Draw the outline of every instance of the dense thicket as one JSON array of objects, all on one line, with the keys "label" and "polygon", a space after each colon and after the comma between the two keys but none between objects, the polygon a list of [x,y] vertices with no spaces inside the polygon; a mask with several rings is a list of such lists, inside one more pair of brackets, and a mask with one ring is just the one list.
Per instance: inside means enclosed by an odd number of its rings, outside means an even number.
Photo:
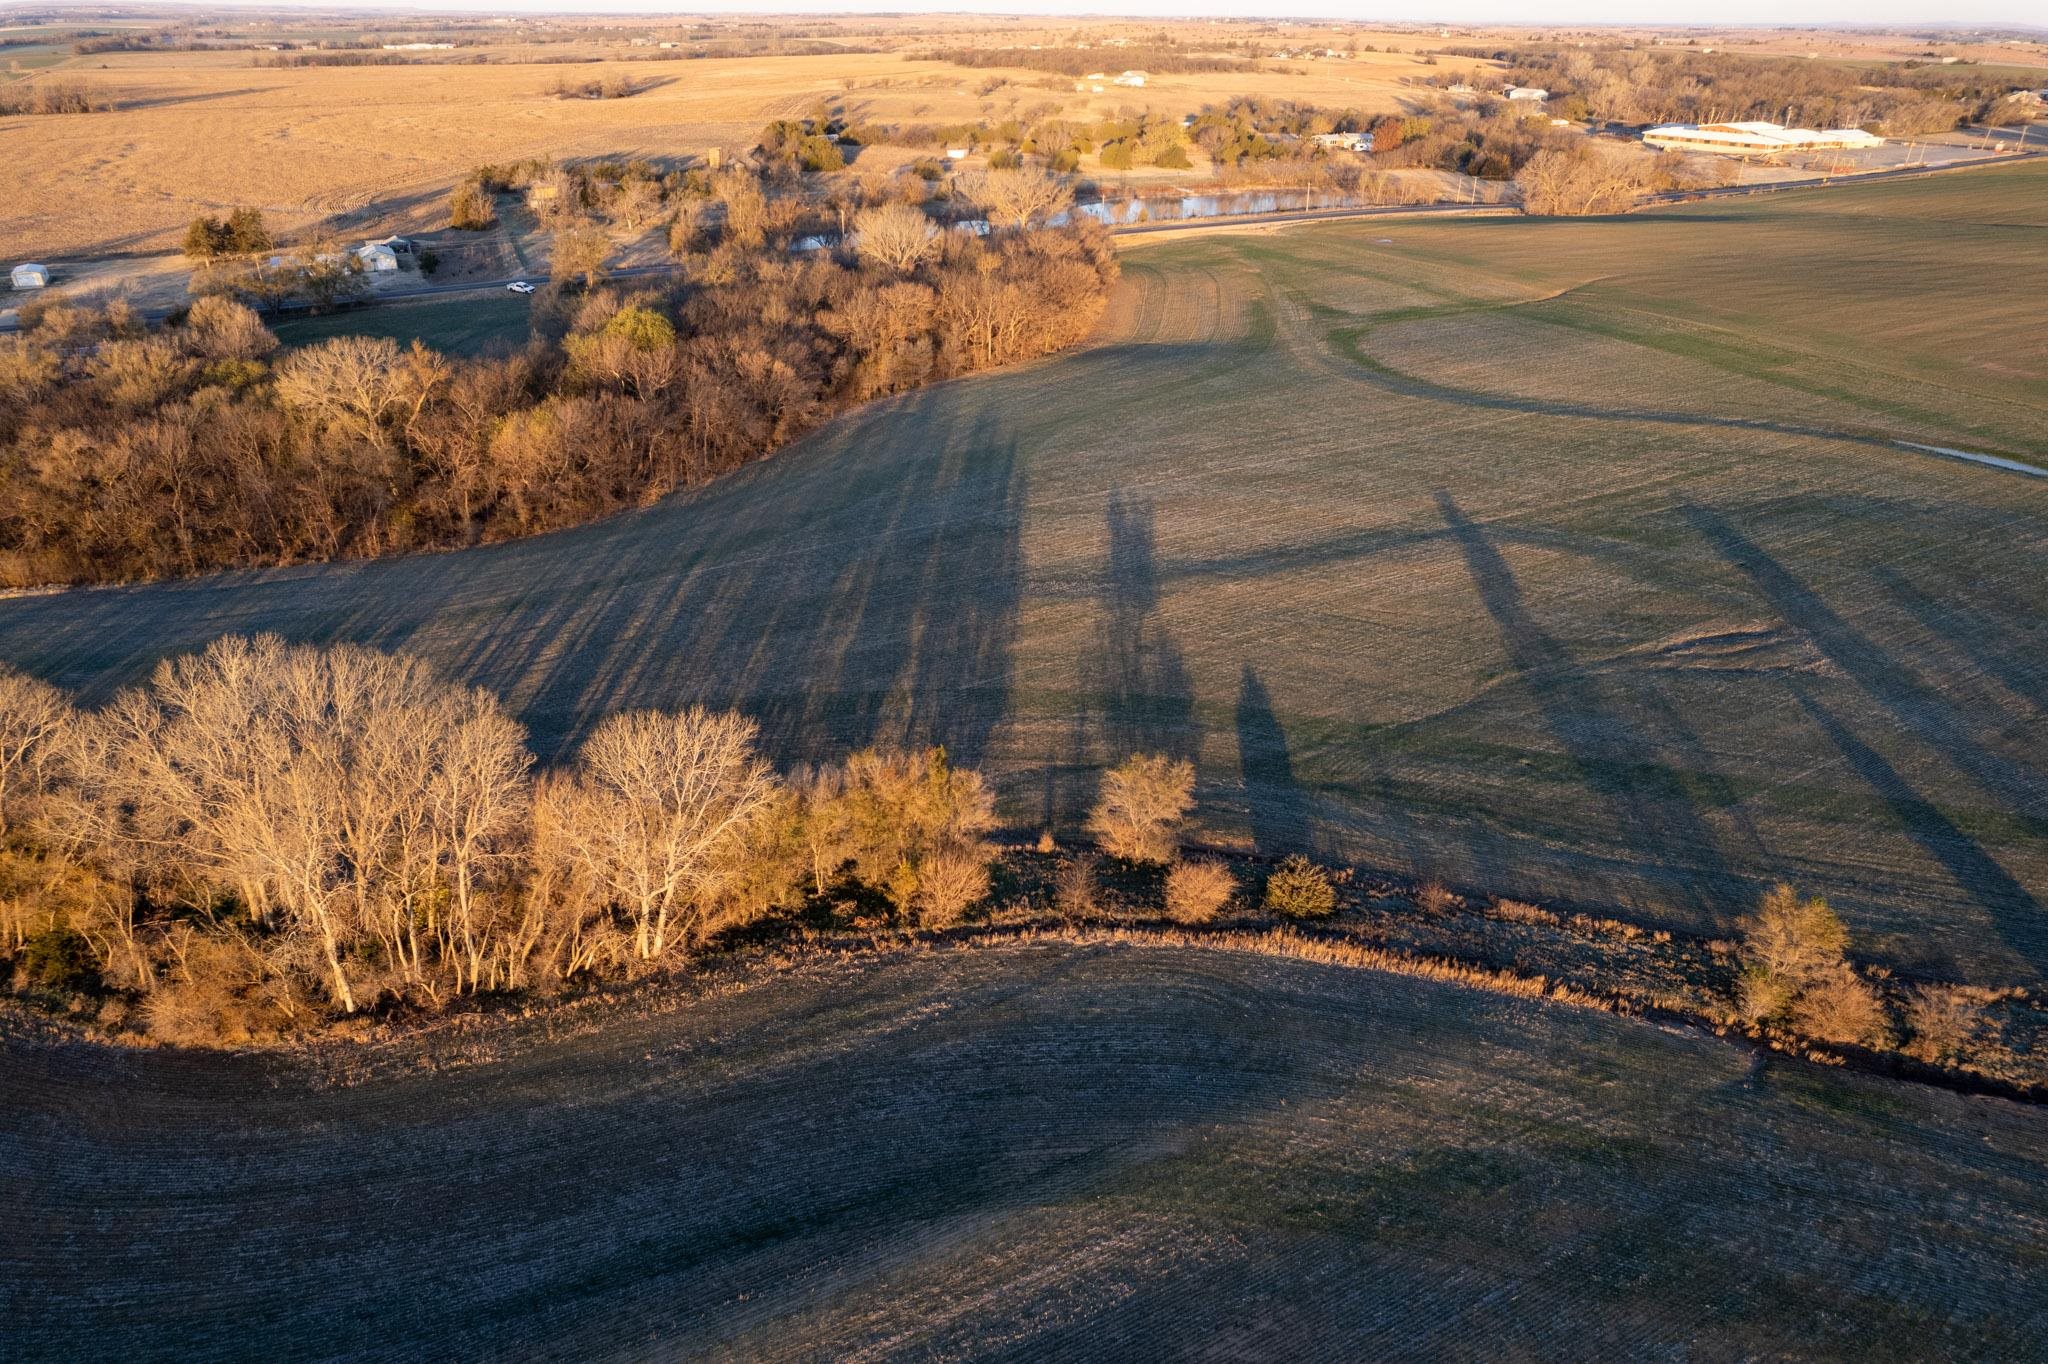
[{"label": "dense thicket", "polygon": [[0,87],[0,115],[46,115],[95,112],[113,108],[112,104],[86,82],[61,79],[24,81]]},{"label": "dense thicket", "polygon": [[164,661],[148,682],[95,711],[76,711],[58,691],[0,666],[0,958],[13,959],[32,990],[111,990],[140,1002],[154,1031],[175,1038],[230,1038],[272,1033],[383,1003],[436,1004],[461,995],[648,970],[778,909],[832,893],[871,902],[904,924],[942,928],[988,895],[993,798],[978,774],[951,767],[942,750],[855,753],[843,764],[779,776],[756,754],[751,720],[700,709],[615,714],[596,727],[566,768],[536,776],[522,730],[488,693],[443,684],[421,662],[350,646],[321,649],[262,639],[223,638],[201,654]]},{"label": "dense thicket", "polygon": [[[487,692],[444,684],[420,661],[352,646],[292,646],[271,637],[220,639],[202,653],[164,660],[147,683],[85,712],[55,688],[0,665],[0,963],[31,993],[112,997],[137,1004],[150,1031],[175,1040],[236,1040],[275,1034],[379,1005],[431,1007],[462,996],[651,971],[776,913],[804,909],[921,929],[950,927],[992,894],[994,796],[979,774],[952,766],[943,749],[856,751],[843,762],[778,774],[755,753],[755,724],[737,713],[638,711],[607,716],[560,769],[536,773],[523,731]],[[1174,862],[1193,793],[1190,765],[1140,754],[1108,774],[1093,821],[1110,851],[1132,862]],[[1207,864],[1180,896],[1184,917],[1212,917],[1232,893],[1231,877]]]},{"label": "dense thicket", "polygon": [[[1075,343],[1094,322],[1116,263],[1095,227],[1005,231],[988,238],[936,231],[925,246],[893,261],[860,250],[792,256],[764,204],[731,185],[719,229],[692,222],[681,241],[686,281],[657,294],[559,290],[541,308],[557,336],[500,358],[458,359],[377,339],[345,338],[284,352],[250,309],[224,298],[202,299],[178,324],[147,330],[121,305],[95,309],[54,301],[28,309],[25,334],[0,338],[0,585],[130,580],[242,565],[373,555],[519,536],[577,523],[703,481],[771,450],[850,403]],[[558,275],[582,239],[572,230],[558,244]]]}]

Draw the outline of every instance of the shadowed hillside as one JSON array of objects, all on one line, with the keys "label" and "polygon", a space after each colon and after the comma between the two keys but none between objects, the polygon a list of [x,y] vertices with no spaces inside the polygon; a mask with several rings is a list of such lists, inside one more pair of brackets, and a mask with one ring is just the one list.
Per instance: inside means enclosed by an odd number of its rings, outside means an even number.
[{"label": "shadowed hillside", "polygon": [[346,1048],[325,1062],[8,1043],[0,1121],[0,1217],[9,1229],[5,1305],[12,1354],[53,1359],[440,1357],[1054,1358],[1216,1354],[1251,1359],[1386,1357],[2020,1357],[2048,1325],[2037,1251],[2048,1219],[2041,1110],[1825,1071],[1636,1021],[1359,971],[1212,952],[1046,946],[913,955],[787,971],[715,998],[508,1023],[488,1041],[452,1028],[387,1048]]}]

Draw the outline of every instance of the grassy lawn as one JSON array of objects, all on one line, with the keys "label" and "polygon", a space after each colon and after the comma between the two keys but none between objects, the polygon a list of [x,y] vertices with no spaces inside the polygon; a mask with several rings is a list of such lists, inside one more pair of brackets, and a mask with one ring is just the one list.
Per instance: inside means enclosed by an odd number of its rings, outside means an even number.
[{"label": "grassy lawn", "polygon": [[[2048,342],[2038,304],[2048,280],[2048,166],[1695,205],[1618,220],[1404,220],[1188,239],[1136,250],[1096,345],[1062,359],[878,403],[701,492],[562,535],[456,554],[0,602],[0,654],[66,684],[104,690],[229,628],[410,649],[502,696],[552,753],[617,708],[705,703],[748,711],[780,760],[821,759],[860,743],[940,741],[996,778],[1013,825],[1076,827],[1102,765],[1141,749],[1194,758],[1208,836],[1273,851],[1297,846],[1533,901],[1596,903],[1656,924],[1722,933],[1778,878],[1833,898],[1870,954],[1901,966],[2018,984],[2048,975],[2048,643],[2048,483],[1900,449],[1899,439],[2048,461]],[[320,324],[446,339],[444,316],[525,306],[509,299],[370,311]]]},{"label": "grassy lawn", "polygon": [[319,316],[289,319],[272,328],[286,345],[300,346],[342,335],[388,337],[406,346],[416,339],[439,352],[467,356],[518,348],[528,337],[530,304],[527,298],[501,291],[492,293],[381,304]]}]

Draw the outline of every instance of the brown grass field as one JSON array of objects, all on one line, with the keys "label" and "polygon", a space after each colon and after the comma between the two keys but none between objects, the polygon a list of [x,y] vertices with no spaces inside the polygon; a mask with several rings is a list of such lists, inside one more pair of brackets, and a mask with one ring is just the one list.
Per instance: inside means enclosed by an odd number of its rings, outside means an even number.
[{"label": "brown grass field", "polygon": [[563,535],[476,551],[0,601],[0,657],[94,695],[222,632],[263,630],[409,649],[504,696],[547,753],[619,708],[704,701],[755,715],[778,759],[813,760],[864,742],[939,740],[998,779],[1012,824],[1074,826],[1101,765],[1141,748],[1195,757],[1208,836],[1269,851],[1295,847],[1541,902],[1586,903],[1691,931],[1722,932],[1777,878],[1832,897],[1875,959],[1988,984],[2038,984],[2048,967],[2048,663],[2043,480],[1898,448],[1896,438],[2048,462],[2048,349],[2039,327],[2047,169],[2037,165],[1595,221],[1405,221],[1187,239],[1137,252],[1097,344],[1072,356],[875,405],[704,491]]},{"label": "brown grass field", "polygon": [[[445,226],[445,198],[453,183],[478,164],[536,156],[646,158],[673,165],[717,147],[727,154],[749,149],[770,119],[802,116],[823,98],[871,121],[945,123],[1004,117],[1044,103],[1059,103],[1071,117],[1102,117],[1128,107],[1180,114],[1243,92],[1381,112],[1401,106],[1399,78],[1426,70],[1409,54],[1372,53],[1355,61],[1311,63],[1309,76],[1269,71],[1156,76],[1146,89],[1075,95],[1070,80],[1030,71],[982,71],[911,60],[893,53],[585,64],[438,65],[256,69],[247,53],[115,54],[63,60],[44,73],[87,78],[119,107],[92,115],[0,118],[0,154],[13,169],[9,212],[0,218],[0,258],[87,257],[119,251],[173,251],[189,219],[247,203],[264,209],[279,229],[342,228],[352,233]],[[558,79],[588,80],[622,73],[651,83],[641,95],[617,100],[560,100],[549,93]],[[894,165],[914,153],[885,145],[862,154],[874,165]],[[978,92],[994,77],[1011,83],[985,97]]]},{"label": "brown grass field", "polygon": [[14,1038],[0,1055],[0,1201],[9,1356],[16,1359],[901,1358],[2024,1358],[2048,1328],[2048,1131],[2042,1109],[1822,1070],[1642,1022],[1357,970],[1220,952],[1044,945],[822,961],[699,992],[646,990],[620,1004],[436,1028],[413,1040],[291,1058],[131,1051]]}]

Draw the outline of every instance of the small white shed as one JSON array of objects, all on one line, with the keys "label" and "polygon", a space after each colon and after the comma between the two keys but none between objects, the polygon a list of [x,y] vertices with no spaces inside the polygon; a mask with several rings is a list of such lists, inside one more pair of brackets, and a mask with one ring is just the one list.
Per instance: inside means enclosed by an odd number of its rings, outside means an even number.
[{"label": "small white shed", "polygon": [[399,259],[392,247],[381,242],[364,244],[356,253],[364,271],[372,273],[393,272],[399,270]]},{"label": "small white shed", "polygon": [[50,284],[50,270],[46,265],[31,263],[24,263],[14,266],[11,272],[11,286],[17,290],[44,288]]}]

